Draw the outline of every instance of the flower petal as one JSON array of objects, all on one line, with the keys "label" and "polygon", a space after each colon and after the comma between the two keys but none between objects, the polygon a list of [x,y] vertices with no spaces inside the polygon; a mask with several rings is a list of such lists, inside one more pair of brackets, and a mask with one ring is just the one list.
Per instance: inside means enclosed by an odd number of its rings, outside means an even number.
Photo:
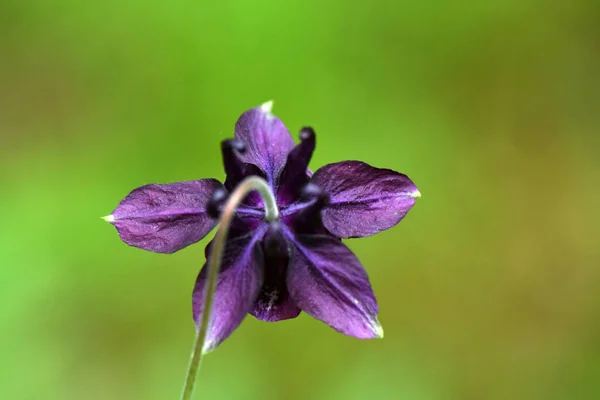
[{"label": "flower petal", "polygon": [[264,279],[262,287],[254,306],[250,313],[257,318],[264,321],[273,322],[297,317],[301,311],[292,300],[288,292],[286,278],[290,257],[289,243],[284,237],[281,231],[281,222],[273,222],[263,241],[262,245],[263,253],[265,258]]},{"label": "flower petal", "polygon": [[200,240],[216,225],[216,221],[209,216],[206,209],[207,204],[213,192],[222,186],[220,182],[214,179],[199,180],[165,184],[150,184],[134,189],[129,195],[124,198],[110,216],[103,218],[116,227],[122,240],[128,245],[159,253],[172,253]]},{"label": "flower petal", "polygon": [[[264,268],[264,262],[259,240],[264,231],[260,229],[251,234],[228,240],[223,253],[223,257],[213,301],[213,308],[203,351],[207,352],[214,349],[236,329],[253,306],[262,285]],[[206,281],[208,270],[206,263],[198,276],[193,293],[193,312],[194,320],[198,328],[203,311]]]},{"label": "flower petal", "polygon": [[345,161],[324,166],[316,171],[311,180],[329,195],[330,203],[322,210],[322,219],[325,226],[333,235],[343,238],[368,236],[390,228],[395,225],[404,217],[414,204],[420,194],[416,186],[407,176],[388,169],[380,169],[358,161]]},{"label": "flower petal", "polygon": [[[377,319],[378,306],[366,273],[355,255],[339,240],[330,236],[320,235],[299,235],[293,239],[296,246],[292,251],[292,258],[287,277],[288,289],[292,298],[298,307],[313,317],[326,323],[341,333],[359,338],[374,338],[383,336],[383,331]],[[287,239],[291,239],[290,233]]]},{"label": "flower petal", "polygon": [[280,119],[271,114],[271,110],[272,102],[268,102],[259,107],[251,109],[242,114],[238,120],[235,127],[235,137],[245,143],[246,147],[246,151],[238,156],[241,161],[255,165],[265,172],[268,182],[273,186],[285,163],[288,152],[294,147],[294,141],[286,128]]}]

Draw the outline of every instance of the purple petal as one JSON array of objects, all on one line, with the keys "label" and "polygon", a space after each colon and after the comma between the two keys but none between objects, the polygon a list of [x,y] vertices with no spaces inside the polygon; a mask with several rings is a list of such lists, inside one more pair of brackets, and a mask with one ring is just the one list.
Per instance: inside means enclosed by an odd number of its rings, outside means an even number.
[{"label": "purple petal", "polygon": [[265,259],[265,268],[263,285],[253,308],[250,313],[257,318],[264,321],[273,322],[298,317],[300,310],[292,300],[288,292],[286,278],[289,262],[289,245],[283,236],[281,232],[279,223],[274,223],[269,231],[265,236],[263,243],[263,252]]},{"label": "purple petal", "polygon": [[216,221],[207,214],[206,206],[213,192],[222,186],[219,181],[212,179],[199,180],[166,184],[150,184],[134,189],[128,196],[124,198],[110,216],[103,218],[116,227],[122,240],[129,245],[158,253],[172,253],[200,240],[216,225]]},{"label": "purple petal", "polygon": [[288,154],[286,163],[279,177],[277,198],[278,202],[281,206],[286,206],[294,202],[297,198],[302,188],[309,180],[309,174],[308,165],[312,156],[316,143],[315,133],[312,128],[306,127],[301,130],[300,136],[301,142],[292,149]]},{"label": "purple petal", "polygon": [[358,161],[345,161],[324,166],[316,171],[311,180],[330,196],[330,203],[322,210],[322,219],[325,226],[333,235],[344,238],[369,236],[387,229],[395,225],[404,217],[414,204],[420,193],[414,184],[407,176],[388,169],[380,169]]},{"label": "purple petal", "polygon": [[240,160],[246,163],[253,164],[263,170],[270,184],[274,185],[277,177],[285,164],[288,152],[294,147],[294,142],[287,129],[281,121],[271,113],[272,102],[269,102],[245,112],[238,120],[235,127],[235,138],[244,142],[246,146],[246,150],[243,154],[239,154]]},{"label": "purple petal", "polygon": [[[264,262],[259,240],[264,231],[259,230],[251,234],[228,241],[225,247],[213,303],[213,307],[204,348],[205,352],[213,350],[237,328],[247,314],[252,308],[262,286]],[[193,294],[193,317],[198,327],[203,312],[206,278],[208,271],[206,263],[197,278]]]},{"label": "purple petal", "polygon": [[383,336],[383,331],[377,319],[378,306],[366,273],[358,260],[350,250],[338,239],[323,235],[299,235],[294,238],[296,247],[292,252],[292,258],[288,273],[288,289],[292,298],[299,308],[317,319],[326,323],[341,333],[359,338],[374,338]]}]

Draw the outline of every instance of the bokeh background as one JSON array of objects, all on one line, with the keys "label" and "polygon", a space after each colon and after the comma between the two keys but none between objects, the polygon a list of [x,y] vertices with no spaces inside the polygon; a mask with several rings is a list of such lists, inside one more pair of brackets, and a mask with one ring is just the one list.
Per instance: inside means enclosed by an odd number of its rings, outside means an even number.
[{"label": "bokeh background", "polygon": [[0,11],[0,399],[178,399],[193,338],[190,295],[207,240],[167,257],[123,245],[112,226],[101,221],[132,188],[151,182],[162,183],[207,177],[223,178],[218,142],[232,135],[234,122],[245,109],[275,98],[274,111],[295,134],[302,125],[313,125],[319,142],[311,168],[348,158],[406,172],[424,194],[400,226],[371,238],[347,241],[369,271],[379,301],[385,340],[361,341],[343,336],[307,316],[272,325],[250,318],[215,352],[205,358],[196,399],[434,400],[441,399],[594,399],[600,397],[600,11],[597,1],[496,0],[484,2],[298,1],[107,0],[103,1],[1,0]]}]

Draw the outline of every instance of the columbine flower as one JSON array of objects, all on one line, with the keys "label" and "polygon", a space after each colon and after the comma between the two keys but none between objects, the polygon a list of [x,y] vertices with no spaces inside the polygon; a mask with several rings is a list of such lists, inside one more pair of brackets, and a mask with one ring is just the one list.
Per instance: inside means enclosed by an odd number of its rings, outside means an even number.
[{"label": "columbine flower", "polygon": [[[208,179],[166,184],[150,184],[133,190],[106,219],[116,227],[122,240],[129,245],[160,253],[172,253],[200,240],[217,224],[220,210],[227,196],[244,178],[257,175],[267,181],[277,201],[279,221],[266,221],[262,199],[252,192],[238,209],[225,248],[214,299],[214,308],[208,329],[205,350],[212,350],[237,328],[248,312],[262,321],[278,321],[296,317],[303,311],[344,334],[360,338],[382,337],[383,331],[377,319],[378,307],[367,274],[356,257],[339,239],[369,236],[394,226],[405,216],[421,193],[406,175],[387,169],[379,169],[358,161],[344,161],[324,166],[312,174],[307,167],[315,147],[315,134],[311,128],[302,128],[300,135],[301,142],[296,145],[283,123],[270,112],[271,102],[243,113],[235,125],[235,138],[221,143],[226,179],[224,185],[214,179]],[[193,313],[196,324],[202,314],[206,275],[206,264],[198,276],[193,294]],[[207,260],[210,252],[210,243],[206,249]]]}]

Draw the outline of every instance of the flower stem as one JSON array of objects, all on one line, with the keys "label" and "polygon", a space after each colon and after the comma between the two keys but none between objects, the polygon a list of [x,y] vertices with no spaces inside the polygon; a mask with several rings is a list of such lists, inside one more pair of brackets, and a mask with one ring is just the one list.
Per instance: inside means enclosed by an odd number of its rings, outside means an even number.
[{"label": "flower stem", "polygon": [[204,311],[197,329],[192,351],[190,363],[182,394],[181,400],[191,400],[195,386],[196,380],[204,352],[204,347],[209,323],[211,315],[218,274],[220,268],[223,252],[231,222],[239,205],[251,191],[256,190],[262,197],[265,207],[265,220],[273,221],[278,219],[279,213],[274,195],[266,181],[253,175],[241,182],[231,194],[222,211],[219,228],[215,236],[208,262],[208,273],[204,301]]}]

